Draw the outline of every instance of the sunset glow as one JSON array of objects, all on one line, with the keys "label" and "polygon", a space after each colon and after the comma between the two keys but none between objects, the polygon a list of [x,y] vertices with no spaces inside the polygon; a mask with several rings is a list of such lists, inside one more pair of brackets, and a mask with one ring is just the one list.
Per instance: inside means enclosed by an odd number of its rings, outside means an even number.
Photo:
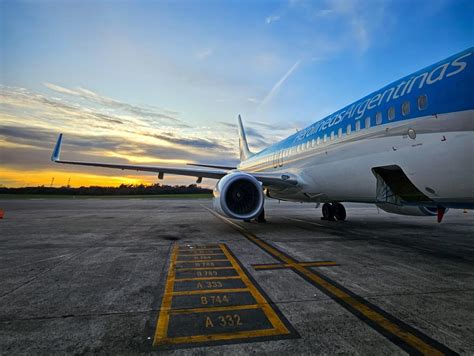
[{"label": "sunset glow", "polygon": [[[61,167],[50,162],[51,152],[59,133],[64,133],[62,159],[129,164],[182,166],[189,162],[233,166],[238,163],[237,115],[242,113],[251,151],[258,151],[399,77],[472,45],[472,20],[466,8],[472,9],[472,2],[462,0],[451,3],[439,0],[434,7],[431,1],[401,2],[348,0],[300,1],[245,1],[238,2],[152,1],[53,1],[2,1],[0,5],[0,28],[2,35],[0,46],[0,184],[5,186],[48,185],[54,175],[56,184],[66,184],[70,176],[72,186],[131,184],[156,181],[153,175],[131,175],[127,172],[93,168]],[[193,183],[196,179],[167,175],[164,184]],[[396,20],[403,17],[405,21],[416,23],[416,29],[399,25]]]}]

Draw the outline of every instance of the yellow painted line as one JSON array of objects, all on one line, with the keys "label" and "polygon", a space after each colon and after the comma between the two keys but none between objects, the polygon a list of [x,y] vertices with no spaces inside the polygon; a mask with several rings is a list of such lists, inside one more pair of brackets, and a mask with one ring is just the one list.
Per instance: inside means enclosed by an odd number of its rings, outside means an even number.
[{"label": "yellow painted line", "polygon": [[195,271],[202,270],[232,270],[235,268],[228,266],[230,267],[204,267],[186,268],[180,268],[176,270],[178,271],[190,271],[197,270]]},{"label": "yellow painted line", "polygon": [[170,310],[170,313],[174,315],[177,314],[188,314],[192,313],[211,312],[230,311],[243,310],[260,309],[261,307],[260,305],[256,304],[253,304],[249,305],[241,305],[231,306],[215,307],[203,308],[181,309],[174,309]]},{"label": "yellow painted line", "polygon": [[187,247],[183,246],[179,246],[179,251],[193,250],[210,249],[217,249],[219,248],[218,244],[214,245],[210,245],[206,247],[207,246],[191,246]]},{"label": "yellow painted line", "polygon": [[176,344],[189,343],[204,342],[215,341],[228,340],[248,338],[257,337],[261,337],[277,335],[281,335],[281,331],[274,328],[275,329],[265,329],[249,331],[242,331],[226,333],[222,333],[205,335],[199,335],[182,337],[170,338],[162,340],[160,343],[155,344],[155,346],[162,344]]},{"label": "yellow painted line", "polygon": [[[270,264],[266,265],[261,265],[254,266],[252,267],[256,270],[273,269],[284,268],[289,268],[293,267],[293,265],[287,264]],[[329,262],[306,262],[298,263],[299,265],[307,267],[329,266],[335,266],[339,265],[335,262],[331,262],[327,261]]]},{"label": "yellow painted line", "polygon": [[279,334],[289,334],[290,332],[283,323],[276,313],[267,302],[266,300],[253,284],[249,278],[232,256],[225,245],[221,244],[221,248],[224,252],[226,256],[240,276],[242,280],[258,304],[262,306],[262,309],[275,330],[277,330]]},{"label": "yellow painted line", "polygon": [[170,264],[162,302],[154,338],[154,344],[161,340],[166,339],[169,321],[169,313],[168,311],[171,307],[172,296],[174,284],[175,274],[175,265],[177,257],[178,247],[175,245],[172,252],[171,262]]},{"label": "yellow painted line", "polygon": [[217,248],[214,248],[210,249],[204,249],[186,250],[180,250],[180,253],[185,256],[209,252],[221,251],[221,249]]},{"label": "yellow painted line", "polygon": [[185,278],[175,279],[176,282],[188,281],[203,280],[207,280],[211,281],[216,280],[237,279],[240,279],[240,276],[223,276],[221,277],[197,277]]},{"label": "yellow painted line", "polygon": [[194,295],[198,294],[217,293],[233,293],[250,291],[246,288],[231,288],[227,289],[222,289],[202,290],[182,291],[173,292],[173,296],[184,295]]},{"label": "yellow painted line", "polygon": [[[178,252],[181,252],[176,245],[174,246],[164,292],[163,298],[156,329],[153,345],[191,343],[206,341],[228,340],[286,334],[291,333],[281,320],[265,298],[253,283],[224,244],[220,244],[220,255],[224,254],[232,267],[227,267],[185,268],[177,269]],[[210,312],[246,310],[261,309],[272,326],[272,328],[256,330],[231,332],[232,331],[206,335],[195,335],[183,337],[168,337],[168,328],[171,315]],[[178,296],[186,296],[216,293],[241,293],[243,292],[249,292],[255,300],[256,304],[227,306],[218,306],[206,308],[175,309],[171,309],[172,298]],[[202,280],[206,281],[225,280],[228,279],[241,280],[245,286],[244,288],[211,289],[207,290],[174,291],[174,283],[181,281],[195,281]],[[239,276],[207,277],[184,278],[176,279],[176,271],[205,270],[235,270]],[[194,261],[179,261],[182,262],[195,262]]]},{"label": "yellow painted line", "polygon": [[182,254],[182,256],[212,256],[223,255],[223,253],[221,252],[219,253],[215,253],[199,254]]},{"label": "yellow painted line", "polygon": [[432,355],[444,355],[439,350],[433,347],[409,331],[401,328],[378,312],[372,309],[368,306],[360,302],[344,291],[323,279],[305,268],[293,259],[281,253],[270,245],[259,239],[252,233],[246,230],[239,225],[220,215],[214,214],[236,228],[245,236],[250,240],[275,257],[277,257],[296,270],[303,274],[308,278],[351,306],[353,308],[378,325],[396,336],[422,353]]},{"label": "yellow painted line", "polygon": [[201,263],[218,262],[228,262],[228,260],[226,259],[218,259],[214,260],[180,260],[176,261],[177,265],[179,263]]}]

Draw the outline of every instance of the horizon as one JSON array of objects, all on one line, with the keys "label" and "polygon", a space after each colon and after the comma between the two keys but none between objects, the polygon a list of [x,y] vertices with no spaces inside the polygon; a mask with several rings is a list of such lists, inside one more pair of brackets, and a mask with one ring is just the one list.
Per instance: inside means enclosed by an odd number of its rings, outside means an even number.
[{"label": "horizon", "polygon": [[[63,157],[73,160],[152,165],[198,163],[235,165],[238,161],[237,115],[242,113],[251,151],[258,151],[280,140],[404,76],[471,47],[474,35],[471,16],[474,6],[471,1],[370,2],[333,0],[316,2],[295,1],[253,2],[249,1],[221,3],[212,1],[197,4],[188,0],[175,3],[165,2],[39,2],[5,1],[1,3],[0,148],[1,152],[0,184],[13,187],[49,184],[53,176],[59,185],[71,178],[71,186],[117,186],[121,184],[193,184],[194,178],[165,175],[165,180],[158,181],[156,175],[86,167],[60,167],[49,160],[59,132],[64,132]],[[214,181],[207,179],[199,186],[210,187]]]}]

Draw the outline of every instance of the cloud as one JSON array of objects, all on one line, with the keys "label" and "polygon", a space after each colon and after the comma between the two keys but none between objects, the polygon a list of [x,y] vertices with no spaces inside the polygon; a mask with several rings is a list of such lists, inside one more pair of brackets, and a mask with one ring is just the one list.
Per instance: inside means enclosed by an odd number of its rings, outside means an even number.
[{"label": "cloud", "polygon": [[[288,127],[289,126],[271,125],[262,123],[254,121],[249,121],[248,124],[259,126],[259,128],[256,128],[249,125],[244,124],[244,128],[249,142],[250,147],[252,151],[256,151],[261,150],[277,142],[286,137],[291,133],[294,133],[294,128]],[[231,129],[235,132],[235,136],[237,137],[237,125],[232,123],[224,122],[218,122],[222,125]]]},{"label": "cloud", "polygon": [[272,15],[265,18],[265,20],[266,24],[270,24],[279,20],[280,20],[281,17],[278,15]]},{"label": "cloud", "polygon": [[272,88],[270,91],[262,101],[259,106],[259,109],[266,105],[267,103],[271,101],[276,94],[277,94],[281,87],[285,82],[299,66],[301,61],[297,60],[293,65],[277,82]]},{"label": "cloud", "polygon": [[[65,98],[57,98],[33,92],[23,88],[0,86],[0,149],[2,169],[10,169],[10,173],[16,171],[16,177],[23,170],[51,171],[57,170],[72,171],[72,167],[66,166],[51,165],[50,159],[51,151],[59,132],[64,133],[63,156],[73,160],[96,161],[116,163],[163,165],[181,165],[194,162],[227,165],[235,165],[238,145],[234,130],[221,130],[217,132],[212,128],[192,127],[182,120],[178,121],[155,119],[130,114],[128,103],[111,102],[105,97],[97,97],[94,93],[86,89],[55,88],[55,92],[63,92],[68,93]],[[81,167],[73,170],[98,174],[110,175],[106,169]],[[113,105],[127,110],[111,110]],[[1,177],[0,184],[7,182]],[[143,173],[144,179],[149,176]]]},{"label": "cloud", "polygon": [[206,59],[214,53],[213,49],[208,48],[210,49],[205,49],[200,51],[196,53],[196,58],[200,60],[204,60]]},{"label": "cloud", "polygon": [[255,104],[259,104],[262,102],[259,99],[251,97],[252,98],[247,98],[247,101],[252,103]]},{"label": "cloud", "polygon": [[181,121],[177,118],[170,115],[170,111],[165,112],[159,112],[151,107],[139,106],[126,103],[104,96],[102,96],[92,91],[80,87],[75,89],[70,89],[51,83],[43,83],[47,88],[61,94],[79,97],[85,100],[87,100],[115,110],[121,110],[137,116],[155,119],[175,121]]}]

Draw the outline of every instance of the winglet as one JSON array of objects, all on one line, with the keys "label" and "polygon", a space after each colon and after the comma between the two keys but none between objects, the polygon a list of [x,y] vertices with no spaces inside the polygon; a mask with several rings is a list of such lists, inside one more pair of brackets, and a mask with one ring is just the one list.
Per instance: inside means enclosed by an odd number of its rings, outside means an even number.
[{"label": "winglet", "polygon": [[242,120],[240,115],[238,115],[238,127],[239,137],[239,141],[240,161],[244,161],[251,157],[253,154],[249,149],[247,142],[246,135],[243,127]]},{"label": "winglet", "polygon": [[60,155],[62,139],[63,134],[61,133],[60,133],[56,144],[53,152],[51,158],[52,161],[55,162],[59,161],[60,157]]}]

